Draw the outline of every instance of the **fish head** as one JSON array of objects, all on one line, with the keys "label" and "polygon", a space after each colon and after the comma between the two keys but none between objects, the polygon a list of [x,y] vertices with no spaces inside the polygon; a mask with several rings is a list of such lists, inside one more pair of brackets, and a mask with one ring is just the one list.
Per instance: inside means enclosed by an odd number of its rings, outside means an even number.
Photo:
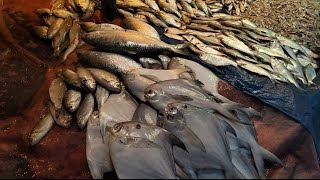
[{"label": "fish head", "polygon": [[111,90],[115,91],[116,92],[121,92],[122,88],[121,82],[117,81],[111,81],[111,83],[110,83],[112,87],[111,86]]}]

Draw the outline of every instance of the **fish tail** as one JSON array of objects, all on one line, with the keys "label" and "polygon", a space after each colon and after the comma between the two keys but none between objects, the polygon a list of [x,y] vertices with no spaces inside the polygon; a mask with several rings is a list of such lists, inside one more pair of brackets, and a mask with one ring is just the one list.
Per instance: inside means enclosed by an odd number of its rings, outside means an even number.
[{"label": "fish tail", "polygon": [[255,145],[251,145],[251,150],[253,157],[256,167],[257,170],[259,175],[262,179],[266,179],[264,166],[264,162],[263,157],[261,153],[261,150],[258,144],[253,144]]},{"label": "fish tail", "polygon": [[178,44],[171,47],[172,52],[183,55],[188,56],[190,56],[191,55],[189,51],[187,49],[190,45],[190,43],[181,43],[183,44]]},{"label": "fish tail", "polygon": [[223,104],[231,104],[229,103],[225,103],[221,104],[224,106],[217,106],[220,108],[215,107],[215,111],[216,109],[220,114],[224,116],[230,120],[241,124],[248,125],[252,125],[252,123],[248,122],[241,121],[237,116],[232,113],[230,113],[234,110],[236,110],[237,105],[232,104],[227,106]]},{"label": "fish tail", "polygon": [[261,153],[264,158],[265,159],[266,159],[272,162],[282,165],[284,167],[286,167],[284,163],[275,155],[266,149],[261,146],[260,147]]},{"label": "fish tail", "polygon": [[102,138],[103,143],[105,143],[105,139],[106,129],[107,125],[105,120],[102,120],[100,117],[99,121],[100,119],[100,131]]},{"label": "fish tail", "polygon": [[255,117],[262,118],[262,114],[254,109],[250,107],[246,108],[243,108],[240,110],[244,112],[251,118]]}]

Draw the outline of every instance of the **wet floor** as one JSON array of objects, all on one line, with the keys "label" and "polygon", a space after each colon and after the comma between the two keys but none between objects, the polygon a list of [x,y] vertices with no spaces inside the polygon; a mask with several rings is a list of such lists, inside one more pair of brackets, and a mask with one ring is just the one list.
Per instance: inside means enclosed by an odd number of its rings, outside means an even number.
[{"label": "wet floor", "polygon": [[[85,130],[80,131],[74,122],[69,130],[56,126],[33,148],[29,147],[28,137],[33,127],[48,111],[46,104],[49,100],[48,89],[51,82],[55,77],[55,73],[61,69],[68,68],[73,70],[76,63],[76,55],[72,54],[64,64],[59,63],[58,59],[51,56],[52,51],[50,42],[41,40],[34,36],[31,30],[32,25],[43,24],[33,11],[41,7],[50,7],[50,1],[38,0],[4,0],[2,6],[0,1],[0,124],[0,178],[91,178],[85,156]],[[312,139],[302,127],[285,116],[262,104],[253,98],[246,95],[225,83],[221,83],[219,89],[220,93],[233,100],[252,107],[262,112],[264,116],[263,120],[255,121],[259,142],[282,159],[288,166],[289,172],[280,167],[268,165],[269,169],[269,177],[277,178],[296,177],[319,177],[319,171]],[[97,23],[101,18],[94,18]],[[304,152],[307,148],[308,153]]]}]

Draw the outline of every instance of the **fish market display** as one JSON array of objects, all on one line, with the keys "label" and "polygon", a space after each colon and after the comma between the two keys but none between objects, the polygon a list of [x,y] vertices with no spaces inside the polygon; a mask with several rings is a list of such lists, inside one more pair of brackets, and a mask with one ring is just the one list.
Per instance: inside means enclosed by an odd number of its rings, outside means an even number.
[{"label": "fish market display", "polygon": [[[189,59],[179,57],[179,52],[172,57],[160,53],[155,57],[151,57],[147,52],[172,52],[171,46],[151,37],[147,40],[136,38],[144,34],[133,30],[127,32],[135,32],[133,37],[127,35],[123,41],[131,38],[131,52],[127,49],[115,46],[105,53],[107,49],[99,45],[95,46],[102,51],[81,50],[77,51],[79,64],[75,71],[67,69],[57,72],[57,77],[52,82],[49,89],[50,100],[49,105],[50,112],[36,125],[30,136],[30,145],[36,145],[55,124],[68,129],[74,120],[80,129],[87,128],[86,151],[88,165],[93,178],[101,178],[105,172],[115,171],[119,178],[218,178],[265,178],[264,159],[283,165],[281,160],[257,143],[252,118],[261,115],[251,108],[234,102],[220,95],[217,90],[218,77],[201,65]],[[104,44],[111,43],[109,39],[93,36],[92,40]],[[109,36],[106,32],[118,33],[121,29],[100,31],[102,37]],[[130,53],[141,54],[140,58],[130,57]],[[122,47],[128,46],[124,42]],[[147,50],[142,53],[141,49]],[[217,54],[222,53],[217,50]]]},{"label": "fish market display", "polygon": [[[135,17],[145,24],[142,20],[142,16],[145,16],[148,23],[154,26],[162,27],[166,31],[162,36],[177,41],[181,44],[161,49],[184,55],[196,54],[198,59],[209,65],[218,66],[225,66],[229,65],[246,70],[259,75],[267,77],[274,83],[280,82],[289,83],[300,89],[314,84],[312,80],[316,77],[314,73],[318,67],[316,60],[319,56],[304,46],[268,29],[260,27],[246,19],[236,16],[215,12],[207,11],[211,7],[207,4],[213,2],[197,0],[192,0],[188,1],[182,0],[176,2],[176,6],[164,3],[157,2],[160,10],[154,10],[151,5],[145,4],[150,8],[131,8],[130,3],[125,6],[121,6],[121,12],[125,11],[131,14],[130,18]],[[108,40],[103,40],[108,37],[100,36],[99,41],[104,44],[104,47],[111,49],[107,44]],[[85,38],[86,42],[92,45],[100,45],[96,42],[92,42],[92,40]],[[239,7],[247,3],[246,1],[237,1]],[[156,49],[155,45],[148,48],[148,52]],[[224,3],[231,4],[236,4],[232,1],[224,1]],[[129,18],[127,13],[123,13],[124,19]],[[179,14],[175,13],[172,9],[178,10]],[[137,29],[128,27],[130,31]],[[153,39],[151,43],[155,44],[156,40]],[[160,21],[166,25],[159,24]],[[149,36],[153,36],[151,32]],[[130,51],[135,53],[138,51]],[[94,36],[89,33],[89,36]]]},{"label": "fish market display", "polygon": [[[53,38],[53,46],[56,52],[72,53],[78,46],[73,43],[83,42],[95,47],[95,50],[76,50],[78,61],[76,70],[64,69],[57,73],[49,88],[48,112],[35,126],[30,135],[30,145],[34,146],[56,125],[68,129],[74,122],[81,129],[86,129],[86,153],[88,166],[93,178],[101,180],[106,172],[116,171],[118,178],[158,178],[165,179],[190,178],[194,179],[211,178],[231,179],[236,178],[261,179],[266,178],[264,160],[283,165],[282,160],[258,144],[252,117],[261,117],[260,113],[249,107],[232,101],[218,93],[218,77],[208,69],[194,60],[196,58],[206,64],[216,66],[234,66],[268,78],[274,83],[290,83],[300,89],[305,86],[313,86],[318,66],[315,59],[320,57],[307,48],[270,30],[261,28],[242,17],[219,13],[213,10],[219,4],[214,1],[190,0],[118,0],[117,4],[123,21],[123,27],[108,23],[98,24],[90,22],[80,22],[81,18],[86,18],[94,1],[86,0],[69,0],[67,9],[64,1],[55,1],[51,10],[43,8],[35,11],[55,27],[35,28],[43,38]],[[249,1],[221,1],[232,7],[230,11],[243,11]],[[172,44],[163,41],[163,36],[178,40],[179,43]],[[165,34],[158,33],[154,26],[165,29]]]},{"label": "fish market display", "polygon": [[82,46],[83,44],[80,37],[82,30],[81,25],[83,21],[89,19],[94,14],[95,0],[52,0],[52,8],[40,8],[35,10],[35,13],[44,21],[44,25],[34,26],[34,31],[36,35],[43,39],[48,39],[52,40],[53,54],[54,56],[58,56],[62,55],[61,58],[64,62],[70,54],[76,49]]}]

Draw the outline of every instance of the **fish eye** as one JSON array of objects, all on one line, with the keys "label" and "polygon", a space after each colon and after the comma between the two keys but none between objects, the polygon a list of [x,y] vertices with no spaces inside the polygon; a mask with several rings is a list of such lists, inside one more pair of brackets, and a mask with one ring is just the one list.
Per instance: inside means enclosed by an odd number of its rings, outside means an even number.
[{"label": "fish eye", "polygon": [[151,90],[149,90],[145,93],[150,97],[152,97],[156,95],[156,92],[150,89]]},{"label": "fish eye", "polygon": [[113,128],[114,132],[116,132],[120,131],[122,126],[120,124],[116,124],[116,126],[115,124]]},{"label": "fish eye", "polygon": [[186,109],[189,107],[187,105],[183,105],[183,108]]},{"label": "fish eye", "polygon": [[136,127],[136,129],[141,129],[141,125],[139,124],[137,124]]}]

